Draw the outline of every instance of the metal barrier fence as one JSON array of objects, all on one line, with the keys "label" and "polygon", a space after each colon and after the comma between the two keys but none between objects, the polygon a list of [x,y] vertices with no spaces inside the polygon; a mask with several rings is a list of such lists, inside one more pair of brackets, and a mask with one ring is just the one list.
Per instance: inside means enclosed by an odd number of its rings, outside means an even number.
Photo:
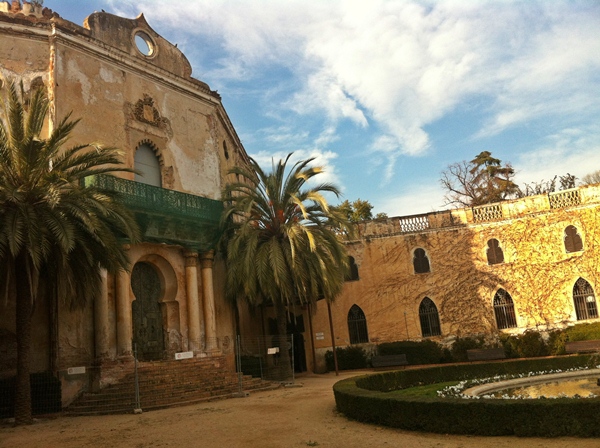
[{"label": "metal barrier fence", "polygon": [[264,380],[289,383],[294,381],[294,352],[293,335],[288,335],[284,337],[273,335],[265,335],[267,336],[249,337],[238,336],[236,342],[236,362],[238,374],[249,375],[255,378],[260,378]]},{"label": "metal barrier fence", "polygon": [[[272,336],[224,338],[213,341],[203,340],[201,346],[207,349],[204,356],[196,357],[192,351],[166,355],[155,361],[145,359],[134,343],[134,356],[128,361],[105,365],[81,365],[60,369],[57,373],[48,372],[31,374],[32,396],[32,410],[34,415],[41,415],[64,412],[80,415],[141,412],[149,409],[187,402],[206,400],[219,396],[229,396],[262,387],[259,380],[284,383],[294,383],[294,340],[292,334],[283,338]],[[0,378],[0,418],[11,418],[14,414],[14,402],[15,378]],[[231,354],[235,354],[235,373],[231,368]]]},{"label": "metal barrier fence", "polygon": [[[222,361],[234,352],[235,345],[232,337],[226,336],[222,338],[202,339],[201,348],[208,356],[198,357],[192,352],[164,353],[153,361],[138,355],[137,346],[133,343],[134,355],[129,361],[100,366],[85,364],[60,369],[54,373],[49,371],[31,374],[31,402],[33,415],[45,415],[64,411],[79,414],[102,414],[134,412],[179,402],[207,399],[221,395],[230,395],[237,392],[237,375]],[[0,419],[11,419],[14,415],[16,377],[8,375],[0,378]]]}]

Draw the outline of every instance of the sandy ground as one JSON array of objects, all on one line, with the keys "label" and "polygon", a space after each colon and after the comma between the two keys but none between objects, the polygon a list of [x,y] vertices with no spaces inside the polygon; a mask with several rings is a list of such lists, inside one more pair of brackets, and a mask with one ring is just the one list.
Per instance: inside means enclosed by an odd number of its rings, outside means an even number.
[{"label": "sandy ground", "polygon": [[0,447],[14,448],[51,447],[71,448],[80,447],[243,447],[277,448],[307,446],[356,448],[379,447],[434,447],[479,448],[560,447],[597,448],[600,444],[599,439],[581,439],[569,438],[551,439],[504,437],[471,437],[408,432],[350,421],[336,411],[332,387],[337,380],[358,374],[344,372],[338,377],[331,373],[326,375],[310,375],[298,378],[296,384],[301,386],[254,393],[245,398],[237,398],[149,412],[139,414],[87,417],[64,417],[37,420],[34,425],[15,428],[6,424],[0,425]]}]

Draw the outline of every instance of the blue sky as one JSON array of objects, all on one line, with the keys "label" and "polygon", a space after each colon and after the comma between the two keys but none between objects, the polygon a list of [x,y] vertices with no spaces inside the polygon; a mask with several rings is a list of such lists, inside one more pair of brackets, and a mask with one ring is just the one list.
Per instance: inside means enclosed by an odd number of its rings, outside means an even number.
[{"label": "blue sky", "polygon": [[81,26],[87,14],[103,10],[133,19],[142,11],[155,31],[181,48],[192,64],[194,76],[220,92],[226,109],[248,153],[268,168],[273,157],[280,158],[293,151],[299,158],[314,157],[327,169],[323,181],[333,181],[342,189],[345,199],[368,199],[374,206],[374,213],[384,212],[391,216],[425,213],[443,208],[443,192],[439,184],[440,172],[450,163],[470,160],[484,149],[515,167],[518,183],[546,180],[567,172],[580,177],[600,168],[600,1],[503,1],[253,0],[235,1],[201,0],[168,2],[151,0],[45,0],[44,5]]}]

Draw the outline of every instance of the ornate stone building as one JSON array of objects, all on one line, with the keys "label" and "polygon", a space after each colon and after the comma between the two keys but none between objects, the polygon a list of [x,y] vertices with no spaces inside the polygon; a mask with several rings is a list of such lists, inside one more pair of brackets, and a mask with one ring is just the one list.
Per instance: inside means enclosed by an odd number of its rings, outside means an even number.
[{"label": "ornate stone building", "polygon": [[[492,338],[499,332],[520,333],[530,329],[544,330],[599,320],[597,295],[600,278],[600,186],[589,186],[560,192],[472,208],[459,209],[369,222],[360,227],[360,239],[346,243],[354,266],[353,277],[346,282],[342,295],[332,305],[333,326],[337,346],[430,338],[447,343],[460,336],[484,335]],[[331,349],[332,342],[326,306],[319,304],[319,310],[313,320],[318,365],[322,364],[324,351]]]},{"label": "ornate stone building", "polygon": [[[224,266],[213,252],[222,205],[218,199],[230,168],[245,163],[247,157],[217,93],[191,75],[191,65],[179,49],[156,33],[142,16],[131,20],[101,12],[89,15],[82,28],[48,11],[0,1],[0,80],[22,79],[26,91],[44,85],[51,100],[48,128],[70,112],[81,120],[70,143],[99,142],[124,149],[127,164],[142,173],[113,180],[105,178],[90,180],[121,192],[142,226],[145,241],[128,249],[133,271],[104,277],[100,299],[77,312],[40,302],[35,308],[32,362],[32,371],[52,371],[62,379],[63,403],[68,403],[92,378],[88,375],[68,374],[73,367],[92,366],[100,384],[110,381],[131,365],[134,342],[141,360],[172,359],[176,353],[191,352],[197,357],[220,356],[231,371],[234,365],[233,346],[237,322],[242,334],[251,338],[274,333],[270,310],[236,312],[224,299]],[[354,271],[331,309],[336,346],[425,338],[446,341],[461,336],[551,328],[599,318],[595,292],[598,288],[600,187],[590,187],[484,206],[369,222],[361,226],[360,239],[347,243]],[[323,370],[323,354],[332,344],[327,305],[320,301],[314,316],[303,306],[290,310],[290,330],[294,335],[295,366],[300,370]],[[14,304],[3,302],[0,306],[0,378],[14,373],[16,358]]]},{"label": "ornate stone building", "polygon": [[[220,96],[206,84],[192,77],[191,65],[181,51],[154,31],[142,15],[132,20],[102,12],[90,14],[82,27],[62,19],[48,9],[30,9],[30,4],[0,2],[0,83],[9,79],[22,80],[26,91],[45,85],[51,102],[48,129],[70,112],[81,121],[75,129],[69,144],[96,142],[123,149],[127,166],[137,169],[140,174],[123,174],[120,179],[98,178],[89,180],[122,193],[129,207],[134,211],[143,231],[143,243],[130,247],[129,256],[133,270],[114,276],[105,274],[100,300],[74,313],[60,305],[53,311],[48,303],[37,303],[33,320],[32,372],[50,370],[59,374],[63,382],[63,401],[67,402],[89,378],[68,375],[68,368],[80,366],[100,366],[100,383],[131,362],[135,343],[139,360],[172,359],[175,353],[191,351],[196,356],[222,355],[229,368],[233,370],[234,312],[223,296],[224,268],[214,254],[222,204],[219,200],[228,170],[233,166],[245,163],[247,156],[222,104]],[[16,359],[14,304],[0,304],[0,375],[14,373]]]}]

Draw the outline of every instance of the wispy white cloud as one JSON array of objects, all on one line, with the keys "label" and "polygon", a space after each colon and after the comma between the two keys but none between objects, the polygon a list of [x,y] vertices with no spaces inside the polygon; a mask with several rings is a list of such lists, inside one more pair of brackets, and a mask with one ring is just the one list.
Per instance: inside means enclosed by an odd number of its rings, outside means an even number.
[{"label": "wispy white cloud", "polygon": [[[444,194],[440,186],[434,183],[429,185],[421,186],[417,189],[412,189],[399,194],[390,194],[373,203],[375,213],[384,212],[390,217],[427,213],[439,210],[443,208],[443,203],[442,199]],[[432,201],[432,198],[439,198],[439,202]]]},{"label": "wispy white cloud", "polygon": [[[338,156],[335,152],[316,149],[303,149],[294,151],[287,165],[290,169],[295,163],[309,159],[314,159],[310,165],[313,166],[318,166],[322,168],[323,172],[314,177],[311,181],[312,185],[323,183],[330,183],[335,185],[340,189],[339,176],[335,166],[335,160]],[[257,161],[261,167],[267,171],[270,171],[272,166],[287,157],[289,153],[281,151],[277,152],[272,152],[263,151],[249,155]],[[337,199],[333,197],[326,198],[333,204],[337,203]]]},{"label": "wispy white cloud", "polygon": [[[600,5],[596,0],[568,1],[437,1],[331,0],[326,2],[305,0],[255,0],[225,1],[199,0],[167,6],[162,0],[109,0],[117,12],[131,17],[142,10],[153,25],[176,33],[187,32],[184,51],[192,51],[206,40],[217,41],[222,50],[217,68],[196,67],[210,83],[225,84],[229,82],[252,84],[266,77],[286,76],[290,90],[268,86],[268,112],[283,122],[297,147],[311,147],[314,136],[297,130],[291,116],[322,117],[323,136],[339,127],[341,121],[348,121],[371,135],[370,162],[384,170],[382,183],[393,179],[397,160],[404,155],[423,155],[431,151],[433,142],[426,128],[440,119],[465,108],[476,107],[479,122],[471,124],[473,137],[481,140],[540,119],[579,127],[580,112],[600,114]],[[571,148],[563,153],[572,160],[580,160]],[[524,158],[522,173],[531,172]],[[327,139],[316,145],[324,152]],[[278,136],[265,134],[265,138],[285,138],[283,133]]]},{"label": "wispy white cloud", "polygon": [[587,174],[600,169],[600,124],[582,128],[565,128],[549,136],[543,145],[521,155],[515,165],[519,167],[516,179],[518,184],[546,181],[550,180],[556,175],[560,176],[569,173],[580,179]]}]

